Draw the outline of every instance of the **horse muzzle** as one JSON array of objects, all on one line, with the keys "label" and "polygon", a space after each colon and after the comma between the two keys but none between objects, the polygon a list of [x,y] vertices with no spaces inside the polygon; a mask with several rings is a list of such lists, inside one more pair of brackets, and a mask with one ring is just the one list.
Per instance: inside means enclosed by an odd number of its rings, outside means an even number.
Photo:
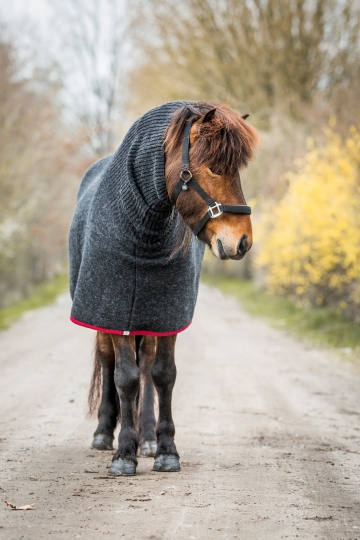
[{"label": "horse muzzle", "polygon": [[243,234],[238,242],[235,246],[229,245],[226,238],[217,238],[214,246],[211,246],[211,248],[215,256],[216,256],[222,260],[240,260],[244,257],[251,247],[252,243],[247,234]]}]

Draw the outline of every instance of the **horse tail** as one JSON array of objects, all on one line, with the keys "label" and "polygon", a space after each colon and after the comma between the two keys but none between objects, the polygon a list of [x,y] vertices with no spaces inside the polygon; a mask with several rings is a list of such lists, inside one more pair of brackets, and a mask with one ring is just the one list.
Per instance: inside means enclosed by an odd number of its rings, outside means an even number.
[{"label": "horse tail", "polygon": [[141,343],[143,336],[141,335],[137,335],[139,336],[135,336],[135,348],[136,362],[138,367],[139,367],[140,353],[140,349]]},{"label": "horse tail", "polygon": [[[94,361],[93,370],[88,397],[88,416],[90,417],[95,414],[99,407],[102,395],[102,363],[104,360],[104,355],[113,363],[115,369],[115,361],[114,352],[111,340],[108,334],[98,332],[97,335],[95,344]],[[135,346],[136,362],[139,366],[139,355],[142,336],[136,336],[135,341]],[[118,410],[118,414],[119,420],[121,415],[120,406],[120,401],[116,392],[116,406]],[[137,405],[139,400],[139,393],[137,399]]]},{"label": "horse tail", "polygon": [[97,334],[95,349],[93,371],[90,386],[88,397],[88,416],[92,417],[99,407],[102,393],[102,372],[101,353],[99,345],[99,335]]}]

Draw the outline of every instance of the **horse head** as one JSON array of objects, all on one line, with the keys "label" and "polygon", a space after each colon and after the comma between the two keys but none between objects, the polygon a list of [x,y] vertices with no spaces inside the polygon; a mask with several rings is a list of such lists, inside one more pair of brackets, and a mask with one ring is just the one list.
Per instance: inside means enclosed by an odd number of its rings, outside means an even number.
[{"label": "horse head", "polygon": [[[247,165],[252,157],[258,141],[257,133],[246,121],[247,114],[243,117],[225,105],[211,102],[200,102],[195,104],[186,104],[176,112],[170,124],[165,137],[165,173],[167,189],[183,220],[190,230],[196,233],[199,239],[207,244],[215,256],[221,259],[242,259],[252,245],[252,230],[251,221],[241,185],[239,170]],[[185,143],[189,148],[187,159],[189,163],[184,178],[184,186],[179,185],[179,174],[184,168],[184,131],[186,136],[186,125],[188,125],[188,139]],[[198,231],[198,226],[207,211],[209,216],[218,219],[207,219],[205,225]],[[194,189],[188,188],[185,182],[189,175],[189,170],[192,176]],[[208,198],[219,203],[212,212]],[[238,205],[247,210],[242,212]]]}]

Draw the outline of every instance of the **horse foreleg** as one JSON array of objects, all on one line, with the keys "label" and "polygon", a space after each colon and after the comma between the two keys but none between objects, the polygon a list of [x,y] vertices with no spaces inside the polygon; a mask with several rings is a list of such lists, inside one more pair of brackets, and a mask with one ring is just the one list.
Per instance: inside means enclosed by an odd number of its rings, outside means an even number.
[{"label": "horse foreleg", "polygon": [[102,333],[98,333],[96,340],[95,361],[93,383],[91,388],[89,401],[95,399],[93,395],[95,390],[94,385],[100,385],[100,379],[102,379],[101,402],[98,411],[98,417],[99,423],[94,435],[92,447],[99,450],[113,450],[113,433],[116,426],[119,413],[119,401],[114,381],[115,361],[113,343],[109,334]]},{"label": "horse foreleg", "polygon": [[174,442],[175,428],[172,416],[171,402],[172,398],[172,393],[176,378],[175,353],[175,348],[176,336],[169,336],[167,337],[159,337],[156,352],[155,361],[152,370],[152,377],[158,394],[159,402],[159,416],[156,430],[157,440],[157,448],[153,470],[158,471],[171,472],[180,470],[179,456]]},{"label": "horse foreleg", "polygon": [[157,446],[155,432],[156,419],[155,418],[154,405],[155,391],[151,371],[155,359],[156,345],[156,338],[152,336],[144,336],[141,341],[138,354],[139,358],[140,382],[139,417],[140,452],[140,456],[145,457],[154,457],[155,455]]},{"label": "horse foreleg", "polygon": [[119,447],[113,458],[112,464],[107,472],[111,475],[135,475],[137,463],[136,455],[139,439],[136,427],[136,399],[138,394],[140,377],[138,368],[136,364],[136,357],[135,336],[118,336],[112,334],[112,338],[115,352],[115,383],[120,400],[121,414],[121,428],[119,436]]}]

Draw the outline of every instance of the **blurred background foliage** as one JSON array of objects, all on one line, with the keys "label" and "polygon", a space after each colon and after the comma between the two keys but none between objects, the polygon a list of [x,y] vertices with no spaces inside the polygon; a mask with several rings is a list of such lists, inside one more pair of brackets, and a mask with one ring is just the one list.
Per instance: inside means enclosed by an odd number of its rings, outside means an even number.
[{"label": "blurred background foliage", "polygon": [[[180,3],[173,0],[135,0],[131,2],[133,37],[138,59],[129,86],[133,100],[140,111],[169,99],[178,99],[185,95],[190,99],[199,100],[205,97],[220,100],[229,100],[234,108],[249,107],[257,120],[265,128],[275,109],[301,121],[312,113],[318,120],[327,116],[330,108],[346,122],[354,121],[359,81],[359,53],[360,7],[357,0],[184,0]],[[353,110],[345,111],[344,99],[349,107],[353,102]]]},{"label": "blurred background foliage", "polygon": [[60,102],[58,98],[59,81],[51,75],[50,71],[34,66],[30,74],[25,75],[25,66],[19,61],[15,43],[5,39],[1,32],[0,45],[0,307],[27,295],[31,284],[41,282],[58,273],[63,269],[67,251],[66,236],[76,190],[75,178],[80,172],[76,166],[78,162],[76,138],[62,119]]},{"label": "blurred background foliage", "polygon": [[262,146],[255,161],[243,175],[242,182],[248,202],[253,206],[254,247],[242,263],[220,262],[207,255],[204,266],[207,272],[227,274],[249,278],[279,295],[288,295],[302,305],[329,306],[356,319],[360,319],[359,278],[360,261],[359,214],[359,144],[360,32],[360,3],[356,0],[141,0],[124,1],[114,0],[49,0],[48,34],[41,39],[33,30],[28,32],[33,47],[24,52],[13,22],[3,23],[0,43],[0,307],[26,294],[30,286],[59,273],[66,261],[67,231],[80,179],[88,164],[117,147],[130,124],[142,113],[163,102],[178,99],[225,101],[242,113],[250,113],[250,122],[261,132]]},{"label": "blurred background foliage", "polygon": [[326,130],[327,140],[323,146],[309,150],[304,159],[300,162],[296,173],[288,173],[289,188],[272,212],[263,212],[259,230],[259,237],[261,248],[256,263],[265,270],[265,283],[271,292],[296,298],[306,305],[339,308],[355,319],[359,318],[360,310],[360,177],[360,134],[354,126],[349,131],[349,135],[344,141],[334,131]]}]

